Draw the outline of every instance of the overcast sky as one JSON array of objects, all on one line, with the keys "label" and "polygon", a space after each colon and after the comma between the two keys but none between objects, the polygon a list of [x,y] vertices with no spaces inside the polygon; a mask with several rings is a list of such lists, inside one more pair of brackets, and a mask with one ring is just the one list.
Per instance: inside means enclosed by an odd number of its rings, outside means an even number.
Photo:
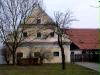
[{"label": "overcast sky", "polygon": [[70,26],[73,28],[99,28],[99,8],[95,8],[97,6],[98,7],[99,5],[98,0],[42,0],[44,1],[44,5],[46,9],[46,11],[52,18],[53,16],[55,11],[59,11],[64,12],[68,9],[70,9],[71,13],[72,12],[74,13],[72,14],[75,18],[79,20],[80,21],[72,22],[74,23]]}]

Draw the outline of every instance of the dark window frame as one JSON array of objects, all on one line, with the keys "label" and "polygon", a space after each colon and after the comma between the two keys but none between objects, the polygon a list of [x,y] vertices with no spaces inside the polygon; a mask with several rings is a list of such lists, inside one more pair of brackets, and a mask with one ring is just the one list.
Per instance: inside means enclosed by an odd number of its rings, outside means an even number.
[{"label": "dark window frame", "polygon": [[54,32],[51,32],[50,35],[52,37],[54,37]]},{"label": "dark window frame", "polygon": [[82,54],[86,54],[86,51],[82,51]]},{"label": "dark window frame", "polygon": [[76,52],[71,52],[71,55],[74,55],[75,53]]},{"label": "dark window frame", "polygon": [[37,34],[37,38],[40,38],[41,36],[41,32],[38,32]]},{"label": "dark window frame", "polygon": [[40,56],[40,52],[34,52],[34,57],[39,57]]},{"label": "dark window frame", "polygon": [[37,24],[40,24],[41,23],[41,19],[39,17],[37,20]]},{"label": "dark window frame", "polygon": [[23,52],[17,52],[17,59],[18,57],[22,58],[23,56]]},{"label": "dark window frame", "polygon": [[55,52],[53,52],[53,56],[58,56],[59,58],[59,52],[57,51]]},{"label": "dark window frame", "polygon": [[23,32],[23,37],[28,37],[27,32]]}]

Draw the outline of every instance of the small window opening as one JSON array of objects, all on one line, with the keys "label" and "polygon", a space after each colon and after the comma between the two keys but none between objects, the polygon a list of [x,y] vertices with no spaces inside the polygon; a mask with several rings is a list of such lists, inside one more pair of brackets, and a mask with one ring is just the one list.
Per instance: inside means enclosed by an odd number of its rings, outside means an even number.
[{"label": "small window opening", "polygon": [[38,32],[37,35],[37,37],[41,37],[41,32]]},{"label": "small window opening", "polygon": [[24,31],[23,36],[26,37],[28,36],[26,31],[25,33]]},{"label": "small window opening", "polygon": [[59,56],[59,52],[54,52],[53,55],[55,56]]},{"label": "small window opening", "polygon": [[54,32],[51,32],[50,35],[52,37],[54,37]]},{"label": "small window opening", "polygon": [[37,24],[40,24],[41,23],[41,19],[37,19]]}]

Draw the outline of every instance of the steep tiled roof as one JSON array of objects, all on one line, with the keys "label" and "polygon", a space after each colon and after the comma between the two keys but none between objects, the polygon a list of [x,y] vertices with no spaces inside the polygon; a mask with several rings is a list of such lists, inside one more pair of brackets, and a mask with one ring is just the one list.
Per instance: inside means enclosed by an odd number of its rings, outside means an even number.
[{"label": "steep tiled roof", "polygon": [[70,29],[67,31],[66,32],[69,36],[69,37],[73,43],[81,49],[99,49],[99,29]]}]

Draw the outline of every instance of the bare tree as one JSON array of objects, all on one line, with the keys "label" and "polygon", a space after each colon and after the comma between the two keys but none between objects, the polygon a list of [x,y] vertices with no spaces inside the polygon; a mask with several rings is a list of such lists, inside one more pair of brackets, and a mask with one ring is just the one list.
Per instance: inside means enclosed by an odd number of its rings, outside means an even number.
[{"label": "bare tree", "polygon": [[48,61],[52,59],[53,58],[52,54],[50,50],[47,50],[43,48],[41,48],[40,53],[40,57],[39,55],[40,60],[40,64],[43,64],[44,59],[48,60]]},{"label": "bare tree", "polygon": [[[53,55],[51,51],[44,48],[41,48],[37,50],[37,53],[36,51],[34,57],[36,57],[40,59],[40,64],[43,64],[43,62],[45,59],[49,61],[53,58]],[[36,47],[35,50],[37,49]]]},{"label": "bare tree", "polygon": [[54,15],[55,20],[54,18],[54,20],[56,24],[55,25],[55,31],[58,36],[58,44],[61,50],[62,60],[62,69],[64,70],[66,68],[65,63],[65,59],[64,46],[63,48],[64,43],[63,39],[66,37],[69,38],[66,36],[66,32],[65,29],[69,29],[72,22],[75,21],[74,17],[70,14],[72,14],[68,9],[66,13],[56,12]]},{"label": "bare tree", "polygon": [[25,19],[30,15],[33,10],[39,2],[39,0],[0,0],[0,38],[5,45],[11,53],[13,64],[17,64],[15,63],[16,51],[17,49],[21,44],[24,38],[23,39],[23,35],[24,27],[20,27],[21,24],[24,23]]}]

